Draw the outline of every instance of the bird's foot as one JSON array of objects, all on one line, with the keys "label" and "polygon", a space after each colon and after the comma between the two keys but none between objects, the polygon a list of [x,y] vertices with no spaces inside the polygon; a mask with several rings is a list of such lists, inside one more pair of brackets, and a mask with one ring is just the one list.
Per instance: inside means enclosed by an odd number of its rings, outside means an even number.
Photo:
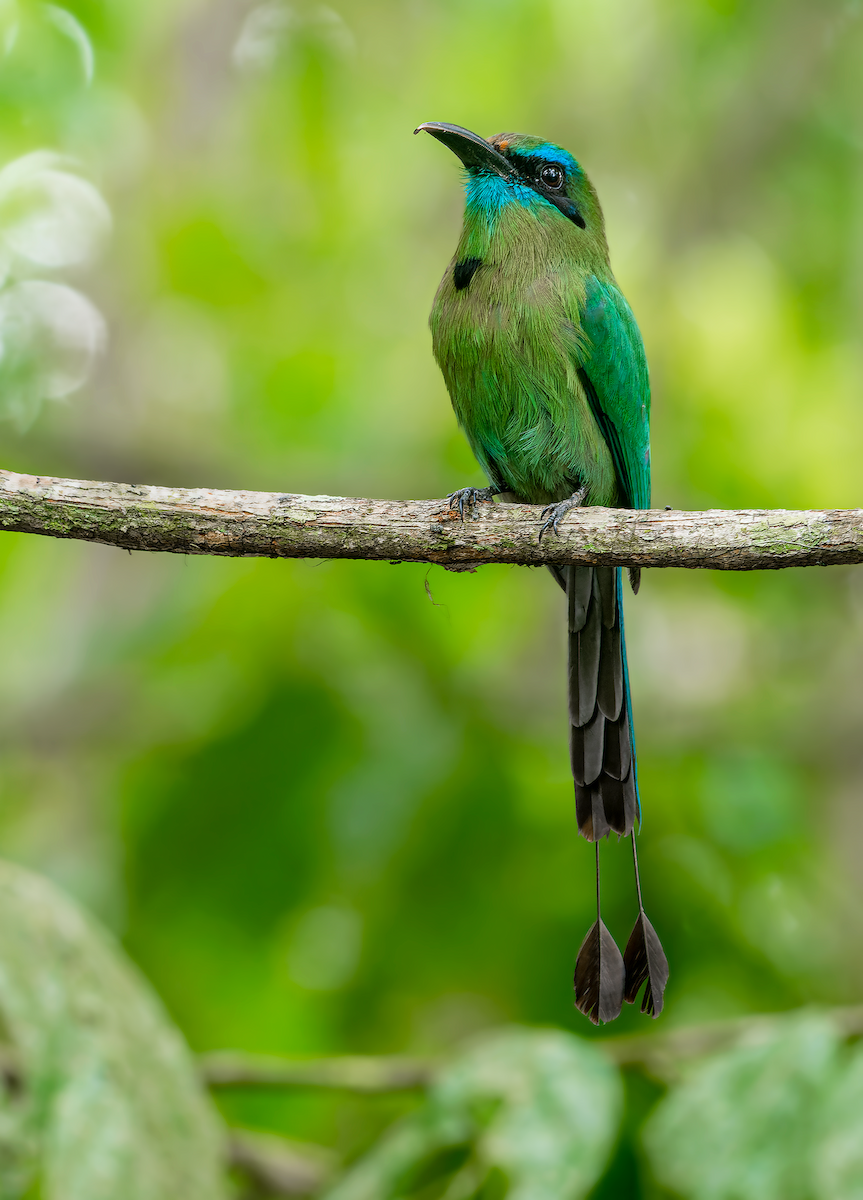
[{"label": "bird's foot", "polygon": [[559,533],[558,525],[560,520],[571,510],[582,505],[587,495],[587,485],[583,485],[570,497],[560,502],[546,506],[542,512],[541,517],[546,518],[539,531],[538,541],[541,542],[543,534],[551,529],[555,535]]},{"label": "bird's foot", "polygon": [[481,488],[471,487],[465,487],[455,491],[447,497],[450,510],[458,509],[461,520],[464,521],[465,507],[470,512],[477,503],[491,502],[495,495],[501,494],[492,487]]}]

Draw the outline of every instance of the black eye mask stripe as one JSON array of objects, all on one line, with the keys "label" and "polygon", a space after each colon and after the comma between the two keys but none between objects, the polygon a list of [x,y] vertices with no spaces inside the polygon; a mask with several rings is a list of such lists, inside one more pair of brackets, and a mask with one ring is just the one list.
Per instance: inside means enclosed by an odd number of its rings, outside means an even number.
[{"label": "black eye mask stripe", "polygon": [[561,213],[582,229],[586,229],[586,223],[576,204],[561,190],[552,190],[543,185],[539,177],[542,170],[549,165],[562,170],[560,163],[547,160],[534,159],[515,153],[506,156],[509,163],[513,166],[521,181],[558,208]]},{"label": "black eye mask stripe", "polygon": [[582,229],[586,229],[586,222],[576,204],[568,196],[548,191],[541,187],[534,186],[534,190],[556,206],[561,213]]}]

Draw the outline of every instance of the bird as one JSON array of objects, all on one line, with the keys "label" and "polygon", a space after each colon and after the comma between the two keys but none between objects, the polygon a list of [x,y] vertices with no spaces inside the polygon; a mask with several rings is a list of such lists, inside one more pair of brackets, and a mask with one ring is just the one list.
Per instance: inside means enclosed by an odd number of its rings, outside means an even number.
[{"label": "bird", "polygon": [[[463,226],[455,253],[437,289],[430,317],[433,349],[459,423],[488,482],[487,488],[461,487],[448,496],[448,507],[463,519],[493,499],[543,505],[538,537],[554,537],[567,514],[585,504],[641,509],[650,507],[650,386],[644,346],[636,320],[612,272],[600,201],[582,166],[567,150],[539,136],[505,132],[487,139],[463,127],[445,122],[425,122],[416,127],[449,148],[462,163],[465,194]],[[662,945],[644,910],[636,847],[641,811],[624,631],[622,568],[581,565],[549,566],[567,601],[570,750],[578,831],[595,846],[597,918],[578,951],[574,976],[575,1006],[595,1024],[615,1019],[644,986],[640,1011],[656,1017],[662,1010],[669,969]],[[601,916],[599,841],[612,833],[631,839],[638,915],[623,956]],[[637,593],[641,574],[630,568],[630,586]]]}]

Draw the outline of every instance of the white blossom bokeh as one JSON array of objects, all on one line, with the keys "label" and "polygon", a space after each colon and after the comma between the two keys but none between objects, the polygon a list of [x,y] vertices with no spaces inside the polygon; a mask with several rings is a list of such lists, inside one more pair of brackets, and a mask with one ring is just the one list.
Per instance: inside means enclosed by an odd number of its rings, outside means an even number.
[{"label": "white blossom bokeh", "polygon": [[56,278],[65,271],[88,267],[98,258],[110,234],[112,214],[96,187],[76,173],[72,161],[51,151],[39,150],[13,160],[0,170],[0,414],[24,431],[36,418],[45,400],[63,400],[84,384],[106,342],[106,323],[97,308],[80,290]]}]

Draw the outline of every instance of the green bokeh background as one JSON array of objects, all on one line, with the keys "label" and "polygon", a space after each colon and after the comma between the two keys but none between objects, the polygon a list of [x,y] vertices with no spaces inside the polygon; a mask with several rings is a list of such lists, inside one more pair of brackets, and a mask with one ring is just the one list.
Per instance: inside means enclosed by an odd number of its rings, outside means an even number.
[{"label": "green bokeh background", "polygon": [[[115,232],[97,267],[69,277],[105,314],[110,343],[87,387],[64,403],[47,403],[30,425],[4,423],[2,466],[23,472],[177,485],[392,497],[434,497],[479,479],[431,355],[426,313],[460,227],[458,164],[438,144],[410,133],[424,119],[539,133],[572,149],[597,184],[606,214],[614,268],[644,331],[653,380],[654,505],[679,507],[857,507],[863,492],[863,6],[848,0],[693,0],[339,0],[335,3],[70,3],[96,54],[88,86],[80,47],[35,5],[22,5],[0,77],[0,163],[43,147],[73,155],[110,204]],[[4,534],[0,553],[0,853],[50,875],[120,933],[195,1049],[230,1047],[277,1053],[437,1052],[497,1022],[550,1023],[600,1038],[572,1008],[571,967],[592,913],[592,848],[576,837],[566,741],[562,599],[545,573],[492,566],[468,576],[412,565],[183,559]],[[854,1003],[862,990],[863,574],[837,569],[740,574],[650,570],[626,611],[645,818],[641,846],[646,904],[672,961],[663,1026],[816,1002]],[[231,1101],[230,1116],[356,1149],[398,1105],[298,1098]],[[606,922],[622,944],[636,914],[626,845],[604,847]],[[612,1032],[650,1026],[629,1008]]]}]

